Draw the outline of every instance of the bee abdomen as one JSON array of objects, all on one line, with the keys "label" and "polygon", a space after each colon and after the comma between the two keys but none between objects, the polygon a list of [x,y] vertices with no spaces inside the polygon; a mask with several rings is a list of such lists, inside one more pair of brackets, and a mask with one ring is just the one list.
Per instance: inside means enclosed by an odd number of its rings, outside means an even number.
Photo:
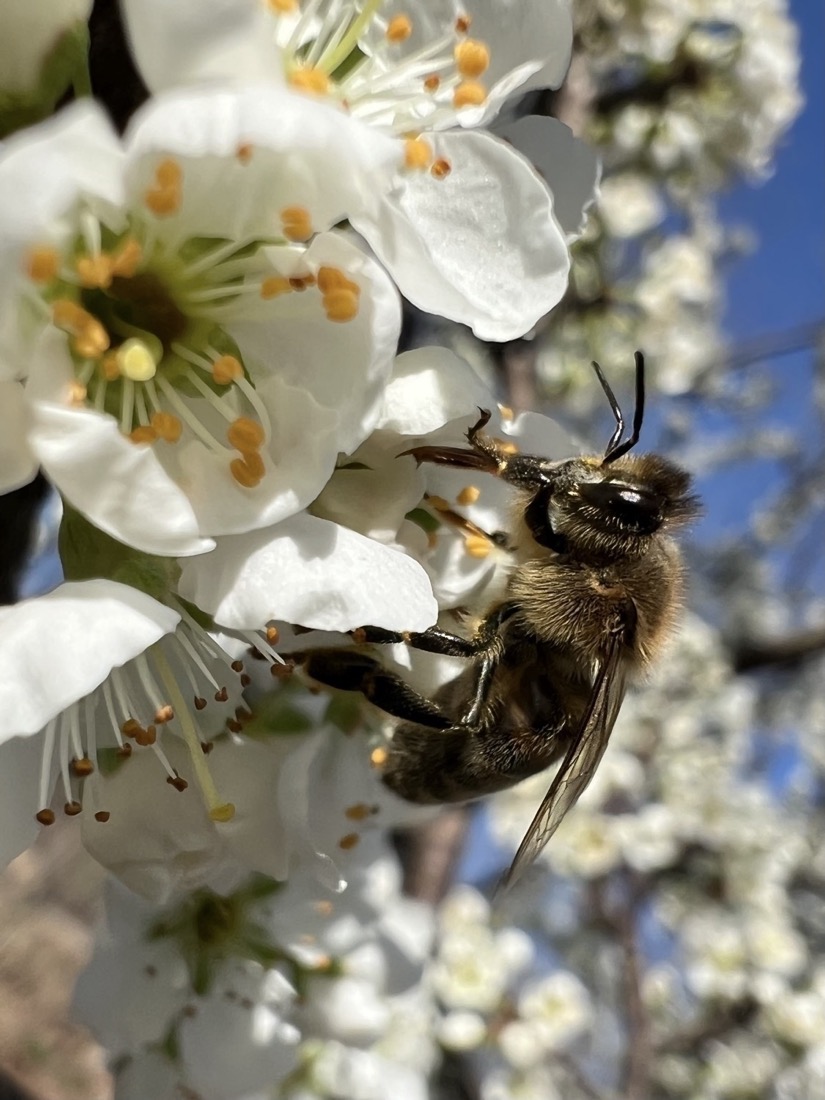
[{"label": "bee abdomen", "polygon": [[414,725],[402,725],[395,732],[382,777],[384,783],[398,795],[410,801],[424,804],[465,801],[502,790],[548,766],[560,753],[564,746],[561,730],[546,729],[509,732],[504,738],[500,731],[474,730],[457,728],[441,731],[425,729]]}]

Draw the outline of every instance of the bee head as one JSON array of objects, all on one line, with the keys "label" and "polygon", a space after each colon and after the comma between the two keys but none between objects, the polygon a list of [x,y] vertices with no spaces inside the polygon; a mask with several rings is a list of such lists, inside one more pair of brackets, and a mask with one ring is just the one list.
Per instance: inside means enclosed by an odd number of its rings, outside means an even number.
[{"label": "bee head", "polygon": [[630,455],[639,439],[644,411],[644,357],[638,350],[635,355],[636,369],[636,401],[631,435],[623,440],[624,420],[616,398],[597,363],[592,363],[613,412],[616,425],[603,456],[568,460],[556,468],[552,482],[540,489],[527,505],[524,520],[536,541],[558,552],[569,552],[596,560],[642,557],[647,551],[650,540],[663,528],[670,528],[688,521],[698,513],[697,499],[690,494],[690,476],[660,455]]}]

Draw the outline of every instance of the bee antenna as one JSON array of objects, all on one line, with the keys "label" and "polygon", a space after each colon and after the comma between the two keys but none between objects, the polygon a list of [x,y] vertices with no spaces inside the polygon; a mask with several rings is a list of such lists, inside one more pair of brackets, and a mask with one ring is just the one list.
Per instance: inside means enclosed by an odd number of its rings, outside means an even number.
[{"label": "bee antenna", "polygon": [[611,404],[611,408],[618,424],[608,444],[601,466],[611,463],[629,452],[639,441],[644,414],[645,398],[644,373],[645,362],[643,353],[638,349],[634,355],[636,371],[635,404],[632,433],[624,442],[620,442],[624,427],[623,417],[613,394],[596,364],[597,374]]},{"label": "bee antenna", "polygon": [[619,443],[624,431],[624,420],[622,412],[617,400],[598,362],[592,361],[592,366],[607,398],[616,423],[616,427],[605,450],[605,459]]}]

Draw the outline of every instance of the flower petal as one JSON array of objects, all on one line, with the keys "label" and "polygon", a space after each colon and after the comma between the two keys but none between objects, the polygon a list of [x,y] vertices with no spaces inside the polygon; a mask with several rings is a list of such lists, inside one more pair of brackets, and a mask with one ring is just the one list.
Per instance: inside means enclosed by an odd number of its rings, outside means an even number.
[{"label": "flower petal", "polygon": [[579,236],[583,230],[586,212],[598,195],[598,186],[601,174],[601,164],[596,153],[591,147],[575,138],[571,130],[556,119],[543,116],[530,115],[513,122],[496,127],[496,133],[509,142],[527,158],[546,181],[553,194],[553,212],[569,240]]},{"label": "flower petal", "polygon": [[4,867],[34,842],[40,830],[34,816],[33,809],[38,803],[39,779],[41,763],[42,746],[37,739],[13,737],[0,745],[2,788],[0,796],[0,869]]},{"label": "flower petal", "polygon": [[353,214],[352,221],[390,271],[403,294],[423,310],[469,325],[481,340],[504,341],[522,336],[559,301],[567,286],[569,259],[564,237],[552,214],[552,195],[529,163],[510,146],[485,132],[449,132],[432,138],[437,157],[443,157],[452,167],[446,178],[436,179],[428,172],[408,172],[400,176],[393,196],[385,198],[376,217]]},{"label": "flower petal", "polygon": [[383,406],[375,428],[390,430],[406,436],[425,435],[464,415],[471,415],[477,406],[489,405],[494,398],[470,365],[449,349],[435,346],[417,349],[400,354],[396,359],[391,380],[384,391]]},{"label": "flower petal", "polygon": [[179,587],[182,595],[213,615],[217,623],[234,629],[256,629],[275,619],[324,630],[346,631],[367,623],[395,630],[423,630],[435,621],[437,610],[425,572],[412,558],[334,523],[302,513],[287,520],[272,529],[220,539],[214,553],[184,562]]},{"label": "flower petal", "polygon": [[206,6],[199,0],[122,0],[121,4],[130,47],[143,79],[151,91],[156,93],[172,86],[227,77],[234,71],[248,82],[270,79],[276,81],[282,73],[279,54],[274,41],[271,18],[264,4],[247,0],[211,0]]},{"label": "flower petal", "polygon": [[51,718],[101,684],[113,668],[122,666],[175,628],[181,616],[144,593],[114,581],[90,580],[65,583],[50,593],[0,609],[0,667],[4,668],[0,688],[0,743],[13,736],[29,736],[41,730]]},{"label": "flower petal", "polygon": [[28,417],[22,385],[16,381],[0,381],[0,493],[4,493],[29,483],[34,477],[37,471],[37,461],[32,453],[27,439]]}]

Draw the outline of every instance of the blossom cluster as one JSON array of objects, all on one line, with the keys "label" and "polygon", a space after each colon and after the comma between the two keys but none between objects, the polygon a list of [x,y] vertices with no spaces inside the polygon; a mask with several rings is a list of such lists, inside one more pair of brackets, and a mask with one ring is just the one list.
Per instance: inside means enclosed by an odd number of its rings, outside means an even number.
[{"label": "blossom cluster", "polygon": [[[64,582],[52,591],[1,609],[0,842],[7,863],[57,820],[78,829],[87,850],[111,873],[107,929],[77,990],[78,1010],[104,1040],[118,1069],[117,1096],[247,1097],[272,1088],[296,1097],[423,1097],[434,1060],[432,990],[421,982],[432,934],[428,913],[404,898],[385,830],[416,814],[379,782],[386,723],[358,699],[307,688],[299,655],[316,646],[349,647],[359,626],[422,631],[496,582],[504,556],[485,534],[507,522],[501,486],[482,489],[451,472],[428,471],[403,452],[424,441],[460,439],[494,396],[460,357],[434,346],[399,353],[403,300],[489,340],[518,339],[556,305],[568,284],[570,240],[580,232],[599,177],[596,158],[558,122],[535,120],[544,151],[536,164],[497,120],[503,104],[525,90],[559,86],[569,61],[573,29],[566,1],[522,0],[516,20],[506,0],[414,0],[403,10],[380,0],[231,0],[206,6],[177,0],[123,0],[122,13],[133,60],[151,94],[120,135],[77,73],[55,94],[59,40],[85,26],[89,5],[43,4],[37,39],[21,57],[29,115],[0,97],[6,140],[0,150],[0,491],[11,492],[42,470],[62,504],[59,543]],[[496,429],[547,454],[568,445],[551,422],[502,411]],[[5,43],[22,41],[26,22],[11,4]],[[402,669],[410,663],[403,645],[387,657]],[[76,100],[54,113],[54,104],[73,88]]]}]

